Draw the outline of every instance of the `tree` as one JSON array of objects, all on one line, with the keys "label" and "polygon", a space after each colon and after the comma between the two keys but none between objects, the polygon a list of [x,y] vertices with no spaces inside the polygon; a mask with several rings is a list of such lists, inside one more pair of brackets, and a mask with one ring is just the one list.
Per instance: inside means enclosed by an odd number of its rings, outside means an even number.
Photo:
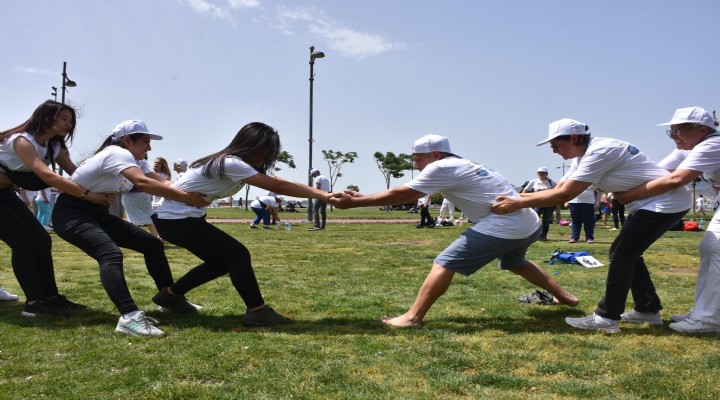
[{"label": "tree", "polygon": [[[276,162],[271,168],[269,172],[269,176],[273,176],[282,169],[277,166],[277,163],[282,163],[295,170],[296,166],[294,162],[294,158],[291,154],[286,151],[281,151],[278,156]],[[249,206],[248,200],[250,185],[245,185],[245,209],[248,210]]]},{"label": "tree", "polygon": [[348,190],[349,190],[357,192],[360,192],[359,186],[352,184],[349,185],[345,188]]},{"label": "tree", "polygon": [[384,177],[386,182],[386,188],[389,189],[391,178],[400,178],[404,176],[403,170],[412,170],[413,166],[411,160],[411,156],[406,154],[398,154],[397,156],[392,152],[387,152],[384,156],[381,152],[377,152],[373,155],[377,165]]},{"label": "tree", "polygon": [[[356,152],[343,153],[339,151],[327,150],[321,150],[324,158],[328,165],[329,172],[330,190],[332,192],[337,179],[342,176],[340,171],[344,164],[349,163],[353,163],[358,156]],[[334,209],[331,203],[331,211]]]}]

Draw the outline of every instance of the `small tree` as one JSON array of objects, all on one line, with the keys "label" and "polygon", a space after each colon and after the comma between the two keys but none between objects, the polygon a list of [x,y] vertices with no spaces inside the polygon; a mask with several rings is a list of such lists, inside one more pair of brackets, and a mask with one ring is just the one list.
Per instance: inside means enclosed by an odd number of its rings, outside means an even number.
[{"label": "small tree", "polygon": [[[286,151],[282,151],[278,156],[275,164],[271,168],[269,172],[269,176],[275,176],[277,172],[281,170],[277,165],[277,163],[282,163],[295,170],[296,166],[294,162],[294,158],[291,154]],[[245,185],[245,209],[248,210],[249,206],[248,200],[250,185]]]},{"label": "small tree", "polygon": [[391,178],[400,178],[404,176],[403,170],[412,170],[413,166],[411,160],[411,156],[406,154],[400,154],[396,156],[393,152],[387,152],[384,156],[381,152],[377,152],[373,154],[377,165],[384,177],[386,182],[386,188],[389,189]]},{"label": "small tree", "polygon": [[[339,151],[327,150],[322,150],[323,156],[328,165],[329,172],[330,190],[332,192],[337,179],[342,176],[340,170],[345,163],[353,163],[358,156],[356,152],[343,153]],[[334,209],[331,203],[331,211]]]},{"label": "small tree", "polygon": [[359,192],[359,186],[352,184],[349,185],[345,188],[348,190]]}]

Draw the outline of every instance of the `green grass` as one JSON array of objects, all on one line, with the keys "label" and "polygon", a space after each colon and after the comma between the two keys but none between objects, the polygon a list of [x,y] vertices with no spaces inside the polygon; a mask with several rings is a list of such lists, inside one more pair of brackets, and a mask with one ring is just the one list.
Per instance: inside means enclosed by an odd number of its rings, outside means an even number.
[{"label": "green grass", "polygon": [[[328,220],[339,219],[420,219],[419,214],[413,213],[409,213],[406,211],[387,211],[379,210],[379,207],[373,207],[343,210],[333,208],[332,211],[328,205],[327,212],[327,216]],[[222,207],[218,208],[208,208],[207,211],[208,218],[230,219],[241,218],[255,218],[254,212],[249,209],[233,207]],[[307,208],[299,208],[297,212],[293,213],[285,212],[279,212],[280,218],[295,219],[307,219]],[[455,216],[460,216],[458,211]],[[437,215],[437,210],[433,213]]]},{"label": "green grass", "polygon": [[[607,251],[615,232],[598,228],[595,245],[568,244],[569,228],[551,225],[550,242],[534,244],[528,253],[582,300],[579,308],[528,306],[513,301],[535,287],[492,264],[468,278],[457,276],[449,290],[428,313],[425,327],[406,330],[386,328],[379,323],[379,316],[401,314],[411,305],[435,255],[455,239],[463,228],[415,229],[413,224],[330,224],[324,232],[308,232],[305,225],[295,225],[293,231],[251,230],[240,224],[219,225],[250,248],[265,300],[277,310],[298,320],[297,325],[273,328],[246,328],[241,325],[244,306],[226,276],[188,293],[191,300],[206,307],[199,314],[188,316],[159,314],[150,300],[156,291],[138,253],[125,251],[126,276],[137,304],[162,321],[165,338],[133,338],[113,332],[118,315],[99,283],[96,262],[53,235],[57,278],[63,294],[93,309],[66,319],[20,317],[21,303],[0,303],[0,399],[52,398],[56,399],[141,398],[254,399],[425,399],[490,398],[494,399],[647,398],[716,398],[716,383],[720,368],[720,335],[680,335],[667,328],[622,324],[623,333],[614,335],[574,330],[563,323],[565,316],[582,316],[592,312],[603,292],[606,267],[589,269],[574,265],[545,265],[552,250],[588,250],[603,263],[607,263]],[[663,315],[667,324],[670,313],[686,312],[693,302],[700,232],[669,232],[647,252],[646,258],[665,307]],[[198,262],[186,251],[169,245],[165,248],[177,278]],[[9,263],[9,249],[0,243],[0,284],[20,294]]]}]

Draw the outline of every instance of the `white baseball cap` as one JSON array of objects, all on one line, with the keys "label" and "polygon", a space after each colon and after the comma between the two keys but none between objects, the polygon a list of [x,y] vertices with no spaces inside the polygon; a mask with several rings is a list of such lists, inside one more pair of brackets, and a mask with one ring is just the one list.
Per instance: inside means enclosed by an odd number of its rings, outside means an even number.
[{"label": "white baseball cap", "polygon": [[187,169],[188,165],[187,161],[181,158],[180,158],[176,160],[175,159],[174,164],[180,165],[183,169]]},{"label": "white baseball cap", "polygon": [[449,142],[447,138],[443,136],[431,134],[428,134],[415,141],[412,150],[412,154],[425,153],[430,153],[434,151],[447,153],[454,154],[450,147]]},{"label": "white baseball cap", "polygon": [[320,171],[317,169],[314,168],[310,170],[309,176],[311,176],[315,174],[320,174]]},{"label": "white baseball cap", "polygon": [[699,107],[687,107],[685,108],[680,108],[676,110],[670,122],[659,124],[656,126],[665,126],[689,123],[710,127],[712,130],[716,130],[716,126],[715,121],[712,115],[704,109]]},{"label": "white baseball cap", "polygon": [[546,167],[539,167],[537,171],[539,173],[549,173],[548,168]]},{"label": "white baseball cap", "polygon": [[536,146],[542,145],[557,137],[575,134],[578,135],[588,135],[586,124],[575,120],[565,118],[560,120],[555,121],[549,124],[548,138],[536,144]]},{"label": "white baseball cap", "polygon": [[158,135],[150,134],[144,122],[137,120],[126,120],[117,125],[112,131],[112,135],[114,139],[118,139],[131,134],[138,133],[148,135],[151,139],[156,140],[160,140],[164,138]]}]

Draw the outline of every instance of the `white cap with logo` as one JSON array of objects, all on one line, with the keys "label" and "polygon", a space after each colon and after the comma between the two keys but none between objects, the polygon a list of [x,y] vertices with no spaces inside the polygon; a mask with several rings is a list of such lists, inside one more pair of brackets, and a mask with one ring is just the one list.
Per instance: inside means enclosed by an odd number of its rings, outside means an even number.
[{"label": "white cap with logo", "polygon": [[539,167],[537,171],[537,173],[547,173],[545,174],[549,173],[548,168],[546,167]]},{"label": "white cap with logo", "polygon": [[412,154],[430,153],[434,151],[440,152],[444,153],[455,154],[451,149],[447,138],[443,136],[431,134],[428,134],[415,141],[412,150]]},{"label": "white cap with logo", "polygon": [[674,114],[671,121],[666,123],[658,124],[658,126],[665,126],[689,123],[710,127],[712,130],[716,130],[716,122],[709,112],[702,108],[698,107],[687,107],[677,109]]},{"label": "white cap with logo", "polygon": [[575,134],[576,135],[588,135],[587,127],[584,123],[574,120],[565,118],[560,120],[555,121],[549,124],[548,134],[548,138],[536,144],[536,146],[542,145],[557,137]]},{"label": "white cap with logo", "polygon": [[154,134],[150,134],[144,122],[137,120],[127,120],[122,122],[115,127],[112,132],[113,139],[119,139],[123,137],[128,135],[137,133],[147,135],[154,140],[160,140],[164,137]]}]

